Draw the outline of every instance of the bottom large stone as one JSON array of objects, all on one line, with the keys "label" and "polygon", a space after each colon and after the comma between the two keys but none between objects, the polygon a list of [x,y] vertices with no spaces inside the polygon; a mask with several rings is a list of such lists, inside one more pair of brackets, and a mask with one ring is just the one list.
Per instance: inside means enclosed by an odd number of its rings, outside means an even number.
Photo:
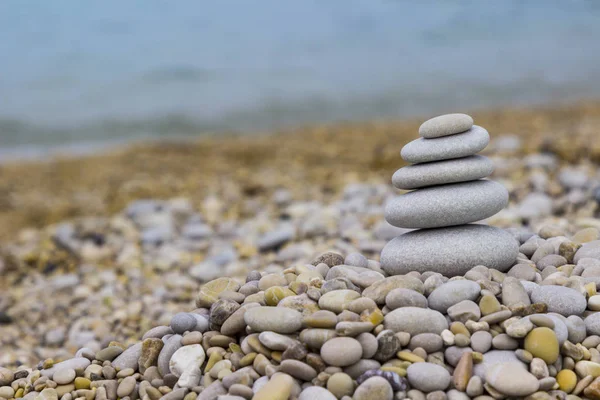
[{"label": "bottom large stone", "polygon": [[485,225],[470,224],[445,228],[415,230],[402,235],[395,238],[384,247],[381,254],[381,266],[388,274],[395,275],[405,274],[412,271],[424,272],[429,271],[438,272],[448,277],[465,274],[468,270],[477,265],[482,265],[502,271],[508,270],[514,263],[518,254],[518,242],[507,232],[501,229]]}]

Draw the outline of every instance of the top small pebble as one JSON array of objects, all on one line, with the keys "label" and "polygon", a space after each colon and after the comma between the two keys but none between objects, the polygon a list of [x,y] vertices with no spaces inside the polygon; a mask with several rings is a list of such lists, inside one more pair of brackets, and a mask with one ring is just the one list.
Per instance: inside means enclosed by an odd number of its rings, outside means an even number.
[{"label": "top small pebble", "polygon": [[435,117],[424,122],[419,129],[419,135],[424,138],[436,138],[460,133],[468,130],[473,126],[474,122],[471,116],[460,113],[456,113],[452,114],[448,114]]}]

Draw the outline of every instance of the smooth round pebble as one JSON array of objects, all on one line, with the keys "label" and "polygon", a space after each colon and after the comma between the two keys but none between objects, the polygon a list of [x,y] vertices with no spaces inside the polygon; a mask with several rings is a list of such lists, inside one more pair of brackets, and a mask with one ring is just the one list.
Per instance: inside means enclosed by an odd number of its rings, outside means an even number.
[{"label": "smooth round pebble", "polygon": [[395,332],[407,332],[412,336],[424,333],[431,333],[440,334],[444,329],[448,329],[448,323],[445,317],[438,311],[416,307],[404,307],[393,310],[384,317],[384,325],[385,329],[389,329]]},{"label": "smooth round pebble", "polygon": [[406,162],[413,163],[417,163],[437,161],[458,158],[473,155],[484,149],[489,144],[490,138],[488,132],[483,128],[474,124],[469,130],[465,132],[433,139],[420,138],[406,144],[401,151],[401,156]]},{"label": "smooth round pebble", "polygon": [[354,400],[392,400],[394,393],[389,382],[384,378],[375,376],[368,379],[357,387],[352,398]]},{"label": "smooth round pebble", "polygon": [[425,362],[411,364],[407,369],[407,377],[412,387],[427,393],[439,390],[444,390],[449,386],[451,379],[449,372],[443,367],[436,364]]},{"label": "smooth round pebble", "polygon": [[298,331],[302,326],[302,314],[296,310],[284,307],[270,307],[262,306],[249,309],[244,313],[244,322],[256,332],[271,331],[278,333],[292,333]]},{"label": "smooth round pebble", "polygon": [[478,283],[465,279],[463,280],[456,280],[447,282],[438,287],[431,293],[427,299],[429,307],[442,313],[447,313],[448,308],[464,300],[475,300],[478,298],[481,289]]},{"label": "smooth round pebble", "polygon": [[459,113],[453,113],[449,114],[446,114],[434,117],[422,123],[419,129],[419,134],[421,137],[431,139],[455,134],[467,131],[473,126],[473,118],[467,114]]},{"label": "smooth round pebble", "polygon": [[539,387],[539,382],[537,378],[527,371],[525,369],[515,368],[513,363],[499,363],[488,368],[485,374],[486,382],[501,393],[510,396],[527,396],[537,391]]},{"label": "smooth round pebble", "polygon": [[444,228],[412,231],[395,238],[384,247],[381,254],[381,268],[391,275],[398,275],[407,274],[413,271],[423,273],[429,271],[442,273],[444,276],[451,277],[464,274],[475,266],[482,265],[501,271],[505,271],[512,266],[518,254],[518,243],[511,234],[501,229],[484,225],[471,224],[469,225]]},{"label": "smooth round pebble", "polygon": [[386,204],[385,219],[393,226],[412,229],[449,227],[449,226],[466,224],[482,220],[495,214],[504,208],[508,203],[508,190],[500,184],[489,180],[475,180],[475,181],[447,184],[419,189],[396,197]]},{"label": "smooth round pebble", "polygon": [[322,345],[320,352],[321,356],[326,363],[333,366],[344,367],[354,364],[361,359],[363,351],[361,344],[356,339],[347,337],[338,337],[329,340]]},{"label": "smooth round pebble", "polygon": [[477,155],[467,157],[434,162],[417,164],[406,166],[396,171],[392,178],[392,183],[396,188],[407,190],[437,185],[470,181],[484,178],[490,175],[494,170],[493,162],[489,158]]},{"label": "smooth round pebble", "polygon": [[571,315],[581,315],[585,310],[587,305],[585,297],[580,293],[574,289],[562,286],[548,285],[543,285],[535,288],[531,294],[531,300],[535,303],[544,303],[548,305],[548,312],[554,312],[567,317]]}]

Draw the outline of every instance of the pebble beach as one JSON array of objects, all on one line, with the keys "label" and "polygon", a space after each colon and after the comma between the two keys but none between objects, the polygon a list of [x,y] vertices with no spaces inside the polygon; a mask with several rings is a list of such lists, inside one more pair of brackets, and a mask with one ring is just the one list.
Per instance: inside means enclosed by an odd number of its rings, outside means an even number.
[{"label": "pebble beach", "polygon": [[[193,142],[137,145],[106,154],[0,165],[0,399],[71,400],[77,399],[256,400],[497,399],[600,399],[600,174],[600,102],[582,102],[577,104],[468,113],[489,132],[490,143],[476,148],[479,166],[470,180],[487,176],[492,170],[483,158],[493,161],[492,181],[508,190],[506,200],[499,191],[484,221],[514,241],[516,259],[498,270],[481,264],[449,274],[419,267],[397,274],[379,262],[385,245],[409,230],[386,223],[386,206],[414,187],[399,149],[419,136],[419,127],[426,118],[306,127],[291,132],[208,138]],[[419,220],[409,229],[468,224],[481,218],[447,222],[442,215],[436,222]],[[394,265],[403,265],[401,250],[394,255]],[[403,166],[406,175],[393,174]]]}]

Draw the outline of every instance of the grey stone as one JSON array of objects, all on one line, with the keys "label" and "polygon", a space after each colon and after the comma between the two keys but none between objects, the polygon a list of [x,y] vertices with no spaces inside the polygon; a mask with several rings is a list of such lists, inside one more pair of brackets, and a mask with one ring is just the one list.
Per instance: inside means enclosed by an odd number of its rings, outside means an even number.
[{"label": "grey stone", "polygon": [[517,264],[510,269],[507,274],[509,277],[513,277],[520,280],[533,281],[536,273],[535,268],[527,264]]},{"label": "grey stone", "polygon": [[346,257],[344,261],[344,264],[357,267],[366,268],[368,267],[368,260],[362,254],[358,253],[351,253],[346,256]]},{"label": "grey stone", "polygon": [[505,271],[512,266],[518,254],[518,243],[511,234],[498,228],[482,225],[473,224],[468,225],[429,230],[423,230],[413,231],[395,238],[386,245],[381,254],[381,263],[382,269],[391,275],[407,274],[412,271],[423,272],[432,271],[441,273],[445,276],[463,275],[473,267],[477,265],[484,265],[489,268]]},{"label": "grey stone", "polygon": [[499,363],[499,364],[489,367],[485,374],[486,382],[501,393],[506,395],[516,397],[514,396],[522,397],[527,396],[537,391],[539,387],[539,382],[537,378],[526,370],[519,370],[511,363]]},{"label": "grey stone", "polygon": [[580,315],[585,311],[587,304],[585,297],[580,293],[574,289],[562,286],[549,285],[537,286],[532,292],[531,299],[534,303],[545,303],[548,307],[548,312],[554,312],[567,317],[571,315]]},{"label": "grey stone", "polygon": [[485,353],[491,348],[493,339],[492,335],[486,331],[476,331],[471,336],[471,348],[475,351],[482,353]]},{"label": "grey stone", "polygon": [[283,227],[265,234],[259,239],[257,244],[260,251],[266,251],[275,249],[287,242],[293,239],[295,235],[295,230],[290,226],[283,226]]},{"label": "grey stone", "polygon": [[431,333],[440,334],[444,329],[448,329],[448,323],[445,317],[438,311],[416,307],[403,307],[389,312],[384,318],[384,325],[385,329],[390,329],[396,332],[408,332],[412,336],[423,333]]},{"label": "grey stone", "polygon": [[131,346],[122,352],[119,356],[115,358],[112,362],[113,367],[120,369],[130,368],[137,369],[138,365],[138,361],[142,353],[142,342],[136,344]]},{"label": "grey stone", "polygon": [[394,393],[390,384],[384,377],[375,376],[368,379],[360,384],[355,391],[353,396],[353,400],[372,400],[370,399],[392,400]]},{"label": "grey stone", "polygon": [[407,369],[407,375],[409,382],[413,388],[415,388],[424,392],[429,392],[446,389],[450,383],[451,377],[448,371],[443,367],[436,364],[425,362],[411,364]]},{"label": "grey stone", "polygon": [[502,363],[509,363],[514,364],[513,367],[518,371],[527,371],[528,369],[525,363],[524,363],[517,358],[514,351],[506,350],[492,350],[484,354],[483,361],[480,363],[474,364],[473,369],[473,374],[478,376],[484,379],[487,369],[497,364]]},{"label": "grey stone", "polygon": [[244,315],[244,322],[256,332],[271,331],[278,333],[292,333],[298,331],[302,325],[302,314],[294,309],[282,307],[269,307],[264,306],[247,309]]},{"label": "grey stone", "polygon": [[448,308],[464,300],[469,300],[473,301],[477,299],[481,290],[478,283],[468,280],[454,280],[443,284],[435,289],[428,297],[428,301],[429,307],[440,312],[445,313],[447,312]]},{"label": "grey stone", "polygon": [[440,335],[435,334],[431,333],[422,333],[412,337],[409,343],[409,349],[413,350],[418,347],[422,348],[429,354],[439,351],[443,348],[443,341]]},{"label": "grey stone", "polygon": [[397,288],[390,291],[385,298],[385,304],[391,311],[397,308],[413,306],[412,307],[428,308],[428,303],[427,298],[422,294],[414,290],[405,288]]},{"label": "grey stone", "polygon": [[297,400],[336,400],[336,397],[330,392],[326,389],[322,387],[314,386],[309,386],[303,390]]},{"label": "grey stone", "polygon": [[470,347],[465,347],[451,346],[446,348],[444,352],[444,358],[447,363],[452,366],[455,367],[458,363],[464,352],[465,353],[472,353],[473,351]]},{"label": "grey stone", "polygon": [[576,265],[580,259],[585,258],[600,259],[600,240],[595,240],[590,242],[585,243],[579,249],[575,255],[573,260]]},{"label": "grey stone", "polygon": [[191,331],[195,327],[197,322],[195,318],[191,314],[183,312],[181,312],[174,315],[170,322],[170,326],[173,331],[178,334],[182,334],[186,331]]},{"label": "grey stone", "polygon": [[586,338],[586,334],[587,330],[584,320],[577,316],[574,315],[567,317],[565,323],[567,327],[568,331],[568,340],[573,343],[577,344],[582,342]]},{"label": "grey stone", "polygon": [[161,350],[157,362],[157,366],[162,377],[170,373],[169,363],[174,353],[182,346],[181,342],[182,336],[177,334],[175,334],[168,339]]},{"label": "grey stone", "polygon": [[90,365],[91,361],[89,359],[81,357],[78,357],[70,359],[54,364],[51,368],[40,371],[42,376],[45,376],[51,378],[55,372],[64,369],[82,369],[82,370],[86,368]]},{"label": "grey stone", "polygon": [[473,126],[473,118],[467,114],[459,113],[454,113],[450,114],[447,114],[434,117],[424,122],[419,129],[419,135],[424,138],[436,138],[455,134],[467,131]]},{"label": "grey stone", "polygon": [[600,312],[595,312],[584,319],[585,324],[587,333],[589,335],[600,335]]},{"label": "grey stone", "polygon": [[552,200],[547,194],[536,192],[534,192],[529,194],[523,199],[521,203],[517,208],[517,213],[521,218],[530,219],[538,218],[546,216],[552,214]]},{"label": "grey stone", "polygon": [[433,228],[460,225],[483,220],[495,214],[504,208],[508,203],[508,190],[500,184],[489,180],[475,180],[477,181],[464,182],[424,188],[410,192],[392,199],[387,205],[385,211],[385,219],[394,226],[405,228]]},{"label": "grey stone", "polygon": [[434,162],[417,164],[406,166],[396,171],[392,178],[392,182],[395,187],[401,189],[415,189],[430,186],[470,181],[484,178],[490,175],[494,170],[493,162],[488,158],[484,156],[475,155],[467,157]]},{"label": "grey stone", "polygon": [[470,300],[464,300],[446,309],[447,313],[452,321],[459,321],[465,323],[469,320],[477,321],[481,317],[481,313],[480,309],[476,303]]},{"label": "grey stone", "polygon": [[483,128],[474,124],[468,131],[449,136],[432,139],[428,139],[420,138],[413,141],[404,146],[401,151],[401,156],[406,162],[413,163],[417,163],[437,161],[464,157],[473,155],[484,149],[489,144],[490,138],[488,132]]},{"label": "grey stone", "polygon": [[530,299],[525,289],[522,284],[517,278],[511,277],[506,277],[502,283],[502,303],[509,307],[521,304],[521,305],[526,306],[530,305],[531,303]]}]

